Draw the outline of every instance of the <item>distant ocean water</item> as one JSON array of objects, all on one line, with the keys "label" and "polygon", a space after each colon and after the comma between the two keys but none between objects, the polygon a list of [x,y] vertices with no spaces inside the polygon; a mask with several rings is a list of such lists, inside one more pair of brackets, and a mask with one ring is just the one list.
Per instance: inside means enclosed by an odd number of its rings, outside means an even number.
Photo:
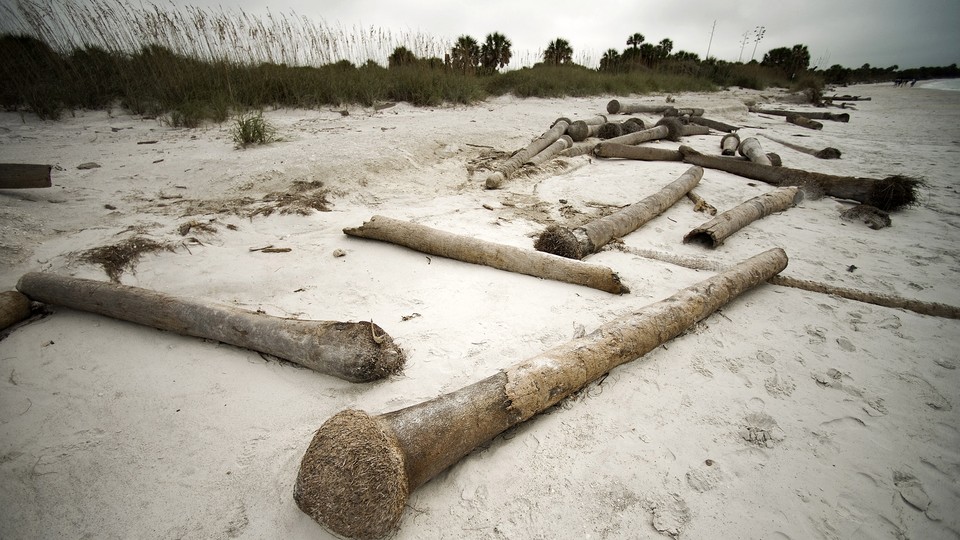
[{"label": "distant ocean water", "polygon": [[953,79],[943,79],[927,81],[923,81],[917,84],[926,89],[932,89],[952,91],[960,91],[960,78]]}]

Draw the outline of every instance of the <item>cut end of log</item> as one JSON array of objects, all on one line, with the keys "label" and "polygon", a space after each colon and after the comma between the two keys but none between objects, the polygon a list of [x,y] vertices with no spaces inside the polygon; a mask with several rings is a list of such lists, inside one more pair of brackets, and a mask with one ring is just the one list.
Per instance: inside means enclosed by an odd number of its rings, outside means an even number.
[{"label": "cut end of log", "polygon": [[568,127],[566,133],[573,141],[578,142],[585,140],[589,136],[590,130],[588,124],[582,120],[578,120],[571,123]]},{"label": "cut end of log", "polygon": [[609,114],[616,114],[621,110],[621,105],[619,101],[613,98],[607,105],[606,109]]},{"label": "cut end of log", "polygon": [[683,134],[683,124],[676,118],[667,117],[660,120],[656,123],[656,126],[665,126],[668,130],[668,134],[666,138],[672,141],[679,141]]},{"label": "cut end of log", "polygon": [[698,229],[695,229],[686,235],[683,239],[684,244],[690,243],[707,247],[712,249],[721,244],[717,242],[713,235],[709,232]]},{"label": "cut end of log", "polygon": [[841,152],[839,149],[832,147],[827,147],[817,152],[813,155],[820,159],[841,159]]},{"label": "cut end of log", "polygon": [[294,487],[294,499],[298,507],[313,519],[336,534],[351,538],[372,539],[385,537],[396,530],[409,495],[409,490],[403,455],[396,440],[378,420],[361,411],[345,410],[328,419],[315,434],[303,457]]},{"label": "cut end of log", "polygon": [[488,176],[485,182],[485,189],[499,189],[503,183],[506,179],[505,175],[501,172],[497,171]]},{"label": "cut end of log", "polygon": [[539,251],[556,255],[572,259],[580,260],[587,255],[583,250],[581,245],[571,230],[556,225],[552,225],[542,232],[535,241],[534,248]]},{"label": "cut end of log", "polygon": [[334,373],[338,376],[352,382],[370,382],[382,379],[402,371],[406,358],[402,350],[396,345],[391,337],[379,326],[371,322],[361,322],[357,323],[340,323],[343,331],[349,334],[343,337],[343,342],[356,344],[356,349],[351,357],[356,359],[348,365],[346,373]]}]

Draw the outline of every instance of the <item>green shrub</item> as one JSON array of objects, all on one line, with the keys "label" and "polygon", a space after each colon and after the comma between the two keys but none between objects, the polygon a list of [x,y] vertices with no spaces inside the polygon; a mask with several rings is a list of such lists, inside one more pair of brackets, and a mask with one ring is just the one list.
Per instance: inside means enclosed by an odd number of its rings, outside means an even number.
[{"label": "green shrub", "polygon": [[243,113],[239,115],[234,119],[234,123],[231,133],[233,139],[237,146],[243,148],[253,144],[266,144],[276,140],[276,129],[263,118],[262,112],[258,112],[254,113]]}]

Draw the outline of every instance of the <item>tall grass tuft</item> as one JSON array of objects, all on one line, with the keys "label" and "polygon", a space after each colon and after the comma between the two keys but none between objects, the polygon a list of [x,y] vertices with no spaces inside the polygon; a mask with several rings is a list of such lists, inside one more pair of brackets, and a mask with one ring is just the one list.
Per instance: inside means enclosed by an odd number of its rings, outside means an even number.
[{"label": "tall grass tuft", "polygon": [[231,133],[233,139],[238,147],[243,148],[255,144],[267,144],[276,140],[276,129],[263,118],[262,112],[259,111],[255,113],[242,113],[234,118],[234,123]]}]

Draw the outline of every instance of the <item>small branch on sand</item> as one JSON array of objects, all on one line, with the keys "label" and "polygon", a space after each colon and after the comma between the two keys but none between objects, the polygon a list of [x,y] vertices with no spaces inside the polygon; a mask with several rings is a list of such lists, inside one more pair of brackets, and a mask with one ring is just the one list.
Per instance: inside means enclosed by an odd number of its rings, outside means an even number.
[{"label": "small branch on sand", "polygon": [[375,342],[371,337],[370,323],[357,323],[287,319],[189,298],[182,298],[140,288],[44,273],[27,273],[17,283],[18,290],[35,301],[69,307],[184,335],[210,339],[279,357],[317,371],[353,382],[367,382],[377,380],[400,371],[405,359],[403,353],[381,329],[376,329],[381,342]]},{"label": "small branch on sand", "polygon": [[687,163],[724,171],[744,177],[762,181],[777,186],[799,186],[820,191],[825,194],[836,198],[853,200],[876,207],[885,211],[892,211],[907,207],[918,203],[918,191],[925,183],[919,179],[896,175],[881,179],[854,177],[843,177],[785,167],[772,167],[750,162],[702,154],[690,147],[681,145],[679,149]]},{"label": "small branch on sand", "polygon": [[616,367],[645,355],[720,309],[730,301],[783,270],[788,260],[782,249],[773,249],[741,262],[727,271],[682,290],[670,297],[600,326],[595,331],[508,367],[490,377],[434,399],[375,416],[359,410],[345,410],[331,417],[316,431],[302,459],[293,490],[294,501],[303,512],[335,534],[352,538],[374,539],[386,537],[396,531],[412,492],[483,444],[513,426],[543,412]]},{"label": "small branch on sand", "polygon": [[841,150],[831,147],[827,147],[821,150],[813,149],[775,138],[765,134],[759,134],[770,140],[797,151],[811,155],[812,155],[820,159],[839,159],[841,156]]},{"label": "small branch on sand", "polygon": [[698,212],[704,212],[714,217],[717,213],[717,209],[707,202],[692,190],[685,195],[694,203],[694,210]]},{"label": "small branch on sand", "polygon": [[748,200],[733,208],[718,215],[710,221],[694,229],[683,238],[684,243],[699,243],[711,248],[715,248],[723,243],[728,237],[754,221],[789,208],[802,199],[802,193],[798,187],[782,187]]},{"label": "small branch on sand", "polygon": [[553,255],[506,245],[498,244],[442,231],[414,223],[381,216],[374,216],[360,227],[343,229],[344,233],[350,236],[384,241],[429,254],[532,276],[586,286],[615,294],[629,293],[615,272],[606,267],[584,263]]},{"label": "small branch on sand", "polygon": [[557,226],[551,226],[538,237],[534,246],[537,250],[574,259],[581,259],[600,250],[603,246],[615,238],[621,237],[634,231],[669,208],[699,183],[704,170],[699,167],[692,167],[675,180],[656,193],[611,215],[593,221],[572,230]]}]

